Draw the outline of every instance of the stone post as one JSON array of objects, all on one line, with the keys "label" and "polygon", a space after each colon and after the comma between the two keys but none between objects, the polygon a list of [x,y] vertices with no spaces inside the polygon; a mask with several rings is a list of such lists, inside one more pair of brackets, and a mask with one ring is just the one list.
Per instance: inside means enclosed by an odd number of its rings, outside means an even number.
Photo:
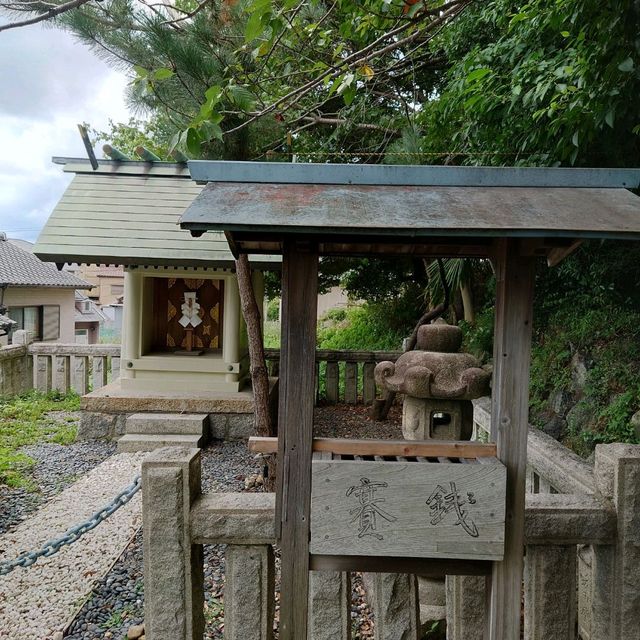
[{"label": "stone post", "polygon": [[46,393],[52,388],[52,358],[48,355],[34,355],[34,385],[37,391],[44,393]]},{"label": "stone post", "polygon": [[69,391],[71,379],[70,366],[70,356],[62,355],[55,355],[51,358],[54,363],[52,377],[52,389],[64,394],[65,394]]},{"label": "stone post", "polygon": [[351,640],[351,581],[349,572],[314,571],[310,573],[308,630],[310,640]]},{"label": "stone post", "polygon": [[420,636],[419,605],[417,579],[414,574],[379,573],[365,574],[365,581],[371,605],[375,616],[374,633],[375,640],[418,640]]},{"label": "stone post", "polygon": [[583,640],[607,640],[611,637],[613,600],[614,594],[614,578],[613,574],[615,554],[615,547],[611,545],[593,545],[581,549],[579,553],[579,590],[578,613],[579,631]]},{"label": "stone post", "polygon": [[33,342],[33,336],[32,332],[25,330],[17,330],[12,333],[12,345],[20,345],[27,346]]},{"label": "stone post", "polygon": [[483,640],[484,636],[485,621],[484,614],[486,603],[486,578],[482,576],[446,576],[446,604],[447,640]]},{"label": "stone post", "polygon": [[95,391],[101,388],[107,384],[107,379],[106,356],[94,356],[92,359],[92,372],[93,390]]},{"label": "stone post", "polygon": [[[592,573],[594,601],[592,605],[592,640],[611,638],[618,640],[637,640],[640,628],[640,445],[628,445],[618,443],[596,446],[595,467],[595,477],[599,493],[611,500],[617,513],[617,532],[615,549],[593,546]],[[611,619],[605,617],[608,611]]]},{"label": "stone post", "polygon": [[175,447],[158,449],[150,454],[142,463],[143,489],[143,534],[146,640],[202,640],[204,631],[203,552],[202,545],[192,544],[190,526],[191,505],[201,491],[200,449]]},{"label": "stone post", "polygon": [[[224,333],[222,345],[222,357],[225,363],[228,367],[238,362],[240,358],[239,330],[241,319],[240,299],[237,279],[234,273],[233,277],[225,279],[224,286]],[[237,382],[238,378],[238,374],[232,373],[227,373],[225,377],[227,382]]]},{"label": "stone post", "polygon": [[576,545],[528,545],[526,549],[524,573],[525,599],[524,640],[576,640],[577,600],[577,550]]},{"label": "stone post", "polygon": [[243,545],[229,544],[226,549],[225,556],[224,619],[224,640],[270,640],[273,636],[273,627],[275,600],[275,572],[273,551],[271,545]]},{"label": "stone post", "polygon": [[88,392],[89,384],[89,368],[88,364],[89,358],[86,356],[73,356],[73,375],[72,388],[80,395],[84,395]]}]

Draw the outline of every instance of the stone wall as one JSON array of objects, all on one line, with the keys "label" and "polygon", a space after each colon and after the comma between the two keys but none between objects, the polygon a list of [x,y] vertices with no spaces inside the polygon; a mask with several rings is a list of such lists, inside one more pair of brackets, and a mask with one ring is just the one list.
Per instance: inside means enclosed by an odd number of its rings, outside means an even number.
[{"label": "stone wall", "polygon": [[22,329],[13,333],[13,344],[0,347],[0,397],[25,393],[33,388],[33,372],[32,359],[28,354],[27,347],[30,340],[30,334]]},{"label": "stone wall", "polygon": [[30,390],[33,386],[33,372],[30,366],[31,360],[27,355],[27,347],[22,345],[10,345],[0,347],[0,396],[18,395]]}]

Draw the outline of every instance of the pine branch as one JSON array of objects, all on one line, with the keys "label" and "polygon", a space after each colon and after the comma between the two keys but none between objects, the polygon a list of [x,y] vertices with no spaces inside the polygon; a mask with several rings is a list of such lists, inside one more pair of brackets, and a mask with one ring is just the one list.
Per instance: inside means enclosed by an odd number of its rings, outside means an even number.
[{"label": "pine branch", "polygon": [[[4,24],[0,26],[0,32],[35,24],[54,18],[57,16],[77,8],[89,2],[91,0],[70,0],[69,2],[53,7],[38,15],[28,19]],[[0,8],[2,8],[4,4],[0,3]]]},{"label": "pine branch", "polygon": [[[419,30],[408,36],[395,40],[379,49],[375,49],[384,42],[395,37],[407,29],[409,25],[404,24],[387,32],[365,47],[341,60],[339,67],[333,66],[301,86],[289,92],[237,126],[226,131],[226,135],[236,132],[248,126],[260,118],[271,113],[279,108],[284,111],[291,107],[292,103],[306,96],[328,79],[330,81],[342,75],[346,69],[354,69],[375,58],[396,50],[424,35],[423,31]],[[430,31],[453,18],[473,0],[457,0],[450,3],[451,7],[429,23],[425,30]],[[434,34],[425,39],[425,43],[436,35]]]}]

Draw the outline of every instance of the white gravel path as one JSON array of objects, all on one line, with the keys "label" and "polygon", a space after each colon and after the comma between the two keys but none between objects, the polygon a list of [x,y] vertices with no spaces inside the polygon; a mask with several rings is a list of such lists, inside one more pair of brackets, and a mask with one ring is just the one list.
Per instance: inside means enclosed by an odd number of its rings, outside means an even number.
[{"label": "white gravel path", "polygon": [[[141,491],[131,501],[94,529],[49,558],[41,558],[32,567],[16,569],[6,576],[0,577],[0,638],[27,640],[52,640],[55,631],[62,631],[90,591],[94,582],[106,573],[125,548],[131,537],[141,525]],[[112,456],[49,502],[10,533],[0,536],[0,560],[12,559],[24,551],[36,549],[48,540],[62,534],[70,527],[81,522],[108,503],[118,493],[130,484],[140,468],[144,453],[124,453]]]}]

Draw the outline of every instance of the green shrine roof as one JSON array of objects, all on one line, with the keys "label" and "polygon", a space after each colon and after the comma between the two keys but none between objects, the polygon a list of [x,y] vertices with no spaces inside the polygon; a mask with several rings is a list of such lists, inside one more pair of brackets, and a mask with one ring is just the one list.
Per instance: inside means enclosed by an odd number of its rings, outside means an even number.
[{"label": "green shrine roof", "polygon": [[[41,260],[59,263],[70,263],[199,267],[232,267],[234,259],[223,233],[208,234],[200,238],[193,238],[179,226],[179,218],[202,190],[202,186],[195,184],[185,164],[100,160],[98,169],[94,171],[88,160],[68,158],[53,158],[54,163],[63,165],[65,172],[75,173],[73,180],[54,209],[36,243],[35,252]],[[278,264],[280,259],[262,255],[254,261],[265,265]]]}]

